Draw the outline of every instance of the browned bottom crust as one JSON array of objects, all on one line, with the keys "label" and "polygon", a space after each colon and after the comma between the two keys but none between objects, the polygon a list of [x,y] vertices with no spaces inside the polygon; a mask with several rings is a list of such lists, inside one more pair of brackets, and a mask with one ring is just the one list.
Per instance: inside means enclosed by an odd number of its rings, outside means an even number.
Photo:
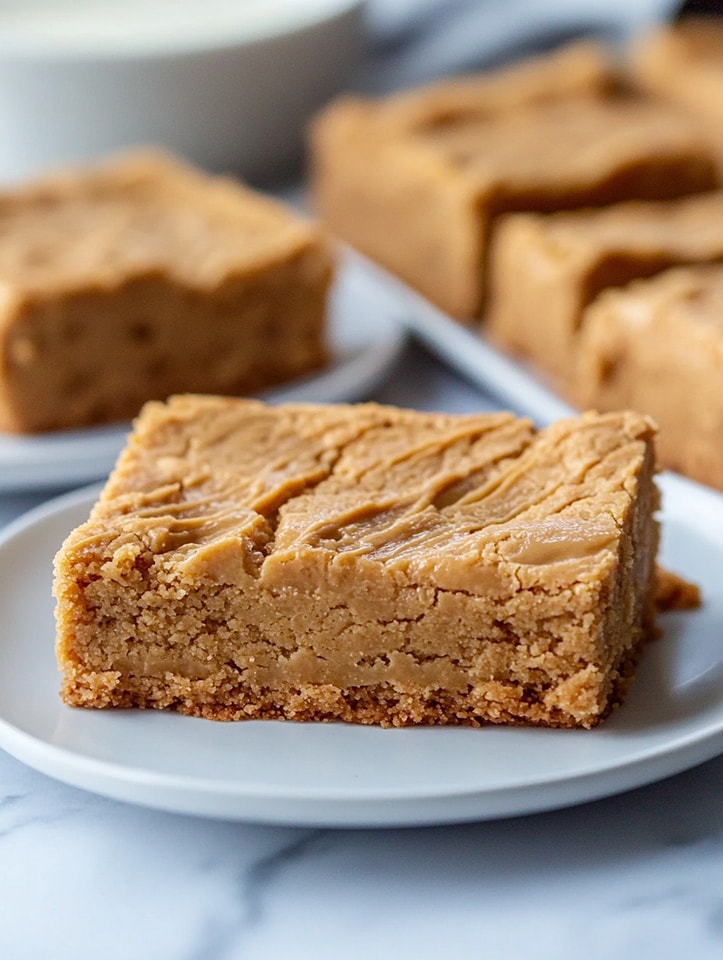
[{"label": "browned bottom crust", "polygon": [[343,722],[386,727],[403,727],[415,725],[482,726],[498,724],[590,729],[606,718],[623,700],[633,679],[640,652],[639,648],[634,655],[629,656],[611,679],[611,690],[604,710],[596,716],[576,720],[568,713],[543,702],[546,690],[512,683],[488,683],[474,691],[452,692],[436,689],[414,692],[399,690],[389,683],[341,689],[331,684],[303,684],[281,688],[250,689],[232,676],[199,680],[168,674],[162,680],[148,677],[125,678],[121,690],[117,686],[119,675],[115,672],[85,674],[66,680],[62,693],[65,702],[75,707],[162,709],[174,710],[184,715],[219,721],[258,720],[285,720],[303,722]]}]

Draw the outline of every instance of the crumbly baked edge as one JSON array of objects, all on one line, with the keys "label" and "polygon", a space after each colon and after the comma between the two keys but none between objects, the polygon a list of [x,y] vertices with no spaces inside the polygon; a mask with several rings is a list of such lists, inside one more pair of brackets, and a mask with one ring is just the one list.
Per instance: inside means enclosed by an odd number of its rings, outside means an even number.
[{"label": "crumbly baked edge", "polygon": [[525,690],[518,688],[519,698],[486,699],[480,696],[431,690],[424,694],[399,691],[391,683],[342,689],[330,684],[304,684],[284,689],[250,689],[231,675],[210,689],[207,680],[194,680],[170,674],[164,679],[136,677],[119,690],[114,689],[119,675],[115,672],[78,674],[65,677],[62,694],[65,702],[75,707],[161,709],[173,710],[185,715],[217,721],[272,720],[307,722],[341,722],[380,726],[384,728],[432,725],[480,727],[490,725],[533,725],[556,728],[591,728],[605,719],[613,709],[621,704],[634,677],[641,646],[620,665],[604,711],[580,724],[559,708],[542,707],[536,699],[525,699]]}]

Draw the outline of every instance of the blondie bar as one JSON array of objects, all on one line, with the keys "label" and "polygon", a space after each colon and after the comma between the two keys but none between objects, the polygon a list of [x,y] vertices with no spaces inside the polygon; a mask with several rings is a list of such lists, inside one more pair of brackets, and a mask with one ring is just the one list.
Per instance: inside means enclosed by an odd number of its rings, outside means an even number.
[{"label": "blondie bar", "polygon": [[490,254],[490,290],[486,313],[486,329],[491,338],[508,350],[526,357],[541,371],[549,376],[557,388],[569,395],[577,338],[585,308],[606,288],[621,286],[635,279],[648,277],[674,265],[718,261],[723,261],[723,191],[662,203],[625,203],[598,210],[579,211],[549,215],[515,214],[500,220]]},{"label": "blondie bar", "polygon": [[94,169],[59,174],[0,196],[0,429],[13,432],[39,432],[132,418],[145,401],[183,390],[233,394],[252,392],[318,368],[325,362],[325,304],[332,271],[331,255],[319,229],[293,216],[284,207],[228,179],[209,177],[161,153],[143,152],[122,156]]},{"label": "blondie bar", "polygon": [[335,720],[384,725],[514,723],[591,727],[625,694],[643,640],[652,629],[656,545],[653,427],[638,414],[585,415],[535,433],[529,422],[505,413],[465,416],[413,412],[373,405],[268,407],[253,400],[186,396],[147,405],[89,520],[71,534],[56,557],[57,647],[65,702],[82,707],[157,707],[215,719],[278,718],[306,721]]},{"label": "blondie bar", "polygon": [[719,182],[713,152],[696,122],[669,104],[611,90],[615,74],[598,48],[577,47],[476,78],[448,82],[378,100],[347,97],[331,105],[319,116],[311,132],[311,179],[318,212],[341,237],[394,272],[455,317],[474,318],[481,313],[484,297],[488,239],[496,217],[514,211],[550,211],[602,205],[630,199],[665,199],[712,188]]},{"label": "blondie bar", "polygon": [[701,127],[716,151],[720,163],[723,167],[723,26],[717,17],[699,18],[687,18],[673,25],[662,25],[638,38],[632,45],[628,53],[628,65],[632,80],[639,88],[678,106],[700,121]]},{"label": "blondie bar", "polygon": [[637,281],[622,289],[606,291],[585,313],[577,357],[575,391],[578,403],[607,410],[631,407],[650,413],[659,424],[658,451],[662,464],[723,491],[723,266],[676,268],[648,280]]}]

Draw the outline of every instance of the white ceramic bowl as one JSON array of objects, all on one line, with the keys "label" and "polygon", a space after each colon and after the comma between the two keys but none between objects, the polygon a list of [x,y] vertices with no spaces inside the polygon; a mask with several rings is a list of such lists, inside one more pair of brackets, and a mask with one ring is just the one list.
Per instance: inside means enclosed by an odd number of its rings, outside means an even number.
[{"label": "white ceramic bowl", "polygon": [[364,46],[363,13],[361,0],[0,0],[0,180],[15,181],[56,165],[96,158],[122,148],[143,144],[165,145],[208,169],[230,171],[260,182],[283,174],[300,154],[303,128],[312,113],[347,82],[360,62]]}]

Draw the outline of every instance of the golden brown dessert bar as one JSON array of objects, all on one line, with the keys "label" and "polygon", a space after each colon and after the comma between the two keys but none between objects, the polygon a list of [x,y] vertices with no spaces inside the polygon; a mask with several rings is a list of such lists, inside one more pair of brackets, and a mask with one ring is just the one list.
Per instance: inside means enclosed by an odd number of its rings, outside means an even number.
[{"label": "golden brown dessert bar", "polygon": [[566,727],[595,725],[624,696],[643,640],[653,629],[656,541],[653,427],[639,414],[585,415],[535,433],[529,422],[505,413],[465,416],[413,412],[373,405],[268,407],[254,401],[188,396],[147,405],[88,522],[71,533],[56,558],[57,649],[66,703],[86,707],[158,707],[214,719],[281,718],[306,721],[335,720],[386,725],[526,723]]},{"label": "golden brown dessert bar", "polygon": [[487,243],[493,219],[510,211],[549,211],[603,205],[627,199],[665,199],[712,188],[719,182],[712,150],[694,121],[668,104],[630,95],[609,95],[615,76],[597,48],[574,47],[545,58],[474,79],[443,84],[382,99],[345,98],[331,105],[317,120],[311,131],[311,178],[318,212],[340,236],[388,268],[455,317],[476,318],[482,309]]},{"label": "golden brown dessert bar", "polygon": [[161,153],[143,152],[122,156],[96,168],[59,174],[0,196],[0,430],[32,433],[135,417],[143,402],[183,390],[233,394],[251,392],[311,371],[325,363],[325,305],[332,267],[330,254],[318,228],[298,219],[282,206],[227,179],[209,177]]},{"label": "golden brown dessert bar", "polygon": [[628,65],[632,80],[638,87],[679,106],[701,121],[701,128],[716,150],[721,165],[723,165],[723,25],[718,17],[702,18],[687,18],[673,25],[660,26],[639,38],[629,49]]},{"label": "golden brown dessert bar", "polygon": [[723,191],[713,192],[666,203],[625,203],[606,208],[548,215],[514,214],[499,221],[490,255],[489,297],[486,313],[486,330],[494,340],[508,350],[525,357],[552,378],[553,384],[569,395],[569,382],[573,372],[576,341],[584,309],[606,288],[620,286],[638,278],[645,278],[675,265],[723,260]]},{"label": "golden brown dessert bar", "polygon": [[576,375],[576,395],[579,403],[607,410],[632,407],[649,413],[659,424],[658,451],[662,464],[723,491],[723,266],[681,268],[668,271],[652,279],[638,281],[623,289],[607,291],[586,311],[579,346]]}]

